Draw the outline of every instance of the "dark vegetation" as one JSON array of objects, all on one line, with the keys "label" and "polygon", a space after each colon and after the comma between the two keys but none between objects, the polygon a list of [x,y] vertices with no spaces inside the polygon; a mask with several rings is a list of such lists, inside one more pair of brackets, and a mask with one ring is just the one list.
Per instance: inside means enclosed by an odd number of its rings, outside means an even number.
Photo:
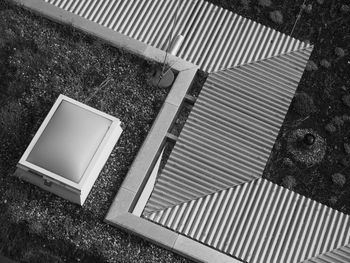
[{"label": "dark vegetation", "polygon": [[[150,128],[169,89],[156,88],[148,84],[154,65],[135,56],[104,44],[91,37],[76,31],[71,27],[56,24],[5,2],[1,0],[0,5],[0,189],[0,254],[19,261],[33,263],[46,262],[189,262],[178,256],[151,244],[139,238],[119,230],[104,223],[103,219],[135,156]],[[124,131],[102,172],[96,182],[84,206],[80,207],[12,176],[16,164],[59,94],[64,94],[121,119]]]},{"label": "dark vegetation", "polygon": [[[264,173],[264,177],[274,182],[285,186],[299,193],[346,213],[350,215],[350,59],[349,55],[350,47],[350,12],[349,1],[324,0],[308,1],[303,5],[303,1],[260,0],[256,1],[242,0],[238,1],[218,0],[210,0],[210,2],[222,6],[240,14],[285,33],[290,35],[297,16],[302,8],[301,17],[297,24],[293,33],[293,37],[309,42],[314,45],[314,50],[297,90],[296,95],[286,117]],[[293,159],[288,152],[288,136],[297,130],[310,129],[325,140],[326,146],[326,152],[322,162],[312,165],[306,165]]]}]

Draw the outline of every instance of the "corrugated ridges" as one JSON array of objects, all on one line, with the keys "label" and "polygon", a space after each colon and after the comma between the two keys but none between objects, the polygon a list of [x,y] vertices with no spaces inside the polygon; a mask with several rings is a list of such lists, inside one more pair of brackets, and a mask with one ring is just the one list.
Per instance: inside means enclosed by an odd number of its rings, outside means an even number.
[{"label": "corrugated ridges", "polygon": [[210,74],[190,114],[166,165],[158,178],[152,194],[145,208],[145,213],[162,209],[224,189],[246,182],[261,176],[279,131],[312,49],[307,47],[306,49],[235,68]]},{"label": "corrugated ridges", "polygon": [[346,245],[348,246],[343,246],[339,248],[323,254],[317,257],[313,258],[312,259],[303,261],[302,263],[349,263],[350,261],[350,245]]},{"label": "corrugated ridges", "polygon": [[[251,263],[297,263],[339,248],[339,251],[332,253],[340,255],[344,253],[349,257],[349,247],[340,248],[350,242],[350,225],[349,216],[277,185],[264,179],[258,179],[251,182],[175,206],[144,216],[148,219],[228,254]],[[307,263],[330,262],[334,263],[350,261],[321,261],[330,256],[325,254],[322,258]]]},{"label": "corrugated ridges", "polygon": [[119,32],[123,34],[156,47],[165,50],[167,46],[170,31],[173,27],[173,21],[176,10],[178,10],[176,26],[174,29],[174,36],[180,32],[186,32],[188,22],[191,18],[191,13],[197,2],[190,0],[186,1],[170,0],[126,0],[106,0],[102,1],[98,0],[45,0],[45,1],[104,26]]},{"label": "corrugated ridges", "polygon": [[179,51],[178,56],[199,66],[205,71],[212,72],[245,64],[297,50],[306,47],[307,44],[248,19],[244,18],[225,9],[218,7],[203,0],[198,0],[197,7],[192,14],[197,16],[192,24],[190,29],[185,35],[185,40]]},{"label": "corrugated ridges", "polygon": [[63,9],[95,22],[138,40],[163,50],[167,48],[170,33],[173,26],[173,18],[178,9],[173,36],[181,34],[185,37],[184,41],[179,51],[178,56],[199,66],[205,71],[214,72],[222,69],[229,68],[305,48],[307,44],[272,29],[240,16],[202,0],[103,0],[44,0]]}]

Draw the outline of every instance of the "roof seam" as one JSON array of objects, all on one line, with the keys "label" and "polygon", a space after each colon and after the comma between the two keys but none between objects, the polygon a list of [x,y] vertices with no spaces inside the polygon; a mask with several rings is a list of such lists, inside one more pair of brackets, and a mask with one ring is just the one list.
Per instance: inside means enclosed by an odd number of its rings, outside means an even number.
[{"label": "roof seam", "polygon": [[274,56],[268,57],[242,64],[240,64],[236,66],[225,68],[212,72],[206,72],[210,75],[208,77],[211,75],[219,73],[225,71],[229,70],[240,69],[246,66],[260,63],[274,58],[278,58],[286,55],[290,55],[296,53],[300,53],[298,52],[305,51],[311,49],[311,53],[312,51],[314,46],[312,45],[308,45],[304,47],[297,50],[293,50],[288,52],[282,53],[279,54]]},{"label": "roof seam", "polygon": [[[271,255],[284,262],[315,263],[345,263],[348,258],[349,245],[349,216],[343,213],[274,183],[266,179],[260,178],[239,189],[231,188],[200,198],[202,200],[193,200],[163,210],[153,214],[147,219],[164,227],[231,256],[254,263],[262,262],[260,256],[262,252],[264,256],[263,262],[270,262]],[[311,238],[320,239],[311,250],[305,250],[305,246]],[[341,244],[332,242],[332,235],[344,234]],[[219,241],[215,235],[219,232],[225,231],[225,235]],[[292,259],[284,253],[290,249],[295,253]],[[314,224],[310,222],[313,216],[317,217],[318,224]],[[259,234],[259,241],[254,241],[252,233]],[[255,224],[256,215],[261,217],[260,224]],[[256,253],[250,254],[245,247],[249,247],[252,251],[258,249]],[[338,221],[327,220],[328,216],[336,217]],[[244,247],[239,243],[243,238],[247,242]],[[337,227],[337,223],[344,223],[344,228]],[[277,245],[273,250],[266,252],[269,247]],[[323,224],[321,229],[316,225]],[[217,209],[226,211],[219,213]],[[300,242],[295,243],[297,237]],[[225,216],[221,213],[230,213]],[[337,261],[328,261],[333,258]],[[285,208],[288,203],[290,208]],[[314,250],[317,246],[320,250]],[[262,242],[267,244],[261,246]],[[266,233],[266,229],[271,230]],[[280,233],[277,237],[275,233]],[[290,239],[291,235],[295,239]],[[204,212],[206,216],[202,217]],[[248,229],[252,230],[251,234]],[[199,215],[200,219],[196,219]]]},{"label": "roof seam", "polygon": [[218,189],[220,190],[207,194],[201,195],[201,196],[194,199],[189,200],[181,202],[177,204],[173,205],[160,209],[154,210],[151,212],[147,212],[142,214],[142,217],[147,218],[146,216],[151,216],[149,215],[155,214],[159,212],[164,211],[170,208],[174,208],[174,207],[183,205],[184,203],[188,203],[192,201],[195,201],[207,196],[213,195],[220,192],[225,191],[232,188],[233,189],[242,185],[252,183],[253,181],[261,179],[263,177],[259,177],[257,178],[253,178],[252,180],[244,182],[241,183],[236,185],[227,187],[223,189]]},{"label": "roof seam", "polygon": [[[271,151],[279,130],[266,129],[266,126],[253,120],[266,120],[267,116],[272,118],[271,125],[281,127],[285,115],[270,115],[274,113],[266,110],[264,105],[270,105],[269,97],[274,98],[282,96],[282,100],[273,107],[275,108],[286,102],[290,103],[300,78],[304,70],[304,66],[310,54],[312,46],[281,56],[270,58],[259,63],[248,65],[239,69],[227,70],[227,85],[232,86],[228,91],[227,98],[231,104],[221,104],[214,98],[216,94],[222,93],[223,86],[219,83],[214,84],[215,89],[207,85],[209,78],[204,86],[171,154],[170,158],[177,156],[180,161],[172,164],[167,163],[165,169],[170,168],[175,169],[178,174],[195,181],[201,180],[206,183],[216,178],[217,182],[213,183],[211,189],[204,189],[200,190],[192,185],[180,182],[178,186],[183,186],[183,199],[174,196],[170,175],[163,172],[158,177],[159,188],[156,184],[144,211],[144,215],[178,204],[228,188],[246,183],[261,177],[263,169],[269,159],[260,155]],[[248,88],[260,78],[265,78],[264,83],[258,84],[262,93],[271,83],[286,83],[286,87],[281,90],[280,85],[275,85],[271,90],[271,95],[256,103],[254,93],[256,88],[237,90],[233,87],[242,82],[240,75],[246,75],[246,71],[250,72],[255,69],[259,75],[249,79],[245,84]],[[216,134],[210,132],[202,138],[196,138],[201,141],[192,149],[193,143],[189,143],[193,136],[191,132],[202,131],[208,128],[205,123],[214,123],[226,135],[221,138],[227,143],[222,146],[216,144]],[[284,66],[284,71],[289,68],[294,69],[296,73],[287,81],[278,78],[277,82],[270,75],[281,71],[279,66]],[[247,142],[256,150],[254,154],[247,154],[245,150],[240,151],[243,142]],[[199,173],[193,166],[194,162],[201,163],[202,167],[206,167],[207,172]],[[241,159],[253,164],[248,166],[238,163]],[[207,138],[213,141],[208,148],[200,142],[209,142]],[[266,77],[265,68],[269,68],[270,64],[274,66]],[[228,147],[233,147],[233,151],[225,151]],[[217,79],[221,78],[223,74],[217,73]],[[225,159],[225,163],[221,162],[221,154]],[[217,154],[213,150],[213,146],[217,147]],[[241,136],[237,144],[236,136]],[[284,106],[283,111],[287,112],[288,108]],[[190,191],[196,191],[196,194],[191,194]],[[214,97],[209,101],[205,98]],[[242,120],[247,117],[249,121]],[[261,141],[266,142],[262,146]],[[234,136],[229,135],[234,132]],[[241,100],[243,95],[245,99]],[[225,105],[225,111],[222,110]]]}]

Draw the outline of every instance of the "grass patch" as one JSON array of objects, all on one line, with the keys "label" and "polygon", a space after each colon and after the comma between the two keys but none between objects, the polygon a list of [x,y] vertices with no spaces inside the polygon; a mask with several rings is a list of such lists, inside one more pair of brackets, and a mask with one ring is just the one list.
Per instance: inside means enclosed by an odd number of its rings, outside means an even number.
[{"label": "grass patch", "polygon": [[[1,0],[0,5],[0,106],[0,165],[0,254],[22,262],[188,262],[180,257],[103,223],[103,219],[116,193],[151,126],[169,90],[150,86],[148,78],[153,67],[152,63],[103,43],[68,26],[63,26],[36,16]],[[15,166],[59,94],[63,94],[117,117],[122,121],[123,133],[82,208],[12,176]]]}]

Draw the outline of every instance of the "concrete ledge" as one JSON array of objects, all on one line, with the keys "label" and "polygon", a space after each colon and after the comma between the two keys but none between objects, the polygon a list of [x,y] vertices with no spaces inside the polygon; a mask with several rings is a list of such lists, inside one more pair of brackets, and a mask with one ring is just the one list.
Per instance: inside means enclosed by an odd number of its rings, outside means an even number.
[{"label": "concrete ledge", "polygon": [[111,218],[109,213],[105,220],[105,222],[120,228],[127,230],[144,238],[158,245],[170,250],[172,249],[179,235],[179,234],[158,225],[147,220],[134,215],[130,213],[126,213],[121,215],[116,218]]},{"label": "concrete ledge", "polygon": [[130,208],[131,208],[134,201],[135,200],[136,192],[134,192],[122,187],[120,187],[117,194],[114,199],[113,203],[114,204],[110,206],[108,213],[106,217],[106,221],[113,222],[113,218],[114,219],[124,214],[128,213]]},{"label": "concrete ledge", "polygon": [[[196,71],[199,67],[198,66],[180,58],[170,54],[167,54],[166,60],[165,62],[172,68],[178,71],[182,71],[192,69],[196,69]],[[151,46],[148,46],[146,50],[140,55],[158,62],[163,63],[164,61],[166,52]]]},{"label": "concrete ledge", "polygon": [[242,263],[242,261],[236,259],[198,242],[163,227],[147,220],[134,215],[130,213],[122,214],[114,218],[111,213],[105,218],[105,222],[117,227],[128,231],[152,242],[162,247],[184,256],[196,262],[206,262],[210,263],[214,262],[227,263]]},{"label": "concrete ledge", "polygon": [[151,171],[164,145],[168,131],[169,131],[177,115],[187,93],[197,72],[197,68],[180,72],[179,73],[162,107],[150,131],[136,157],[123,183],[122,187],[134,192],[143,191],[139,188],[145,184],[146,177]]},{"label": "concrete ledge", "polygon": [[178,111],[179,107],[176,106],[169,103],[164,103],[160,113],[158,115],[150,131],[138,153],[122,185],[122,187],[136,193],[139,191],[144,181],[145,177],[152,169],[160,152],[161,149],[165,142],[165,137],[172,122]]},{"label": "concrete ledge", "polygon": [[[140,56],[146,59],[163,63],[165,58],[166,52],[151,46],[127,36],[89,20],[48,3],[43,0],[10,0],[13,2],[39,14],[49,19],[65,25],[70,25],[96,37],[110,44],[119,48],[129,50],[127,51]],[[167,54],[166,63],[176,70],[181,71],[193,68],[198,68],[197,66],[173,55]]]},{"label": "concrete ledge", "polygon": [[138,200],[135,205],[132,211],[128,211],[131,212],[137,216],[141,216],[144,209],[153,191],[154,186],[158,175],[161,161],[164,151],[164,147],[157,159],[156,163],[153,168],[152,171],[148,177],[147,183],[145,185],[139,196]]},{"label": "concrete ledge", "polygon": [[179,107],[182,104],[187,93],[189,88],[192,84],[194,78],[197,72],[197,68],[192,68],[192,69],[181,71],[178,75],[176,79],[172,89],[170,91],[165,101],[165,102],[170,103]]}]

